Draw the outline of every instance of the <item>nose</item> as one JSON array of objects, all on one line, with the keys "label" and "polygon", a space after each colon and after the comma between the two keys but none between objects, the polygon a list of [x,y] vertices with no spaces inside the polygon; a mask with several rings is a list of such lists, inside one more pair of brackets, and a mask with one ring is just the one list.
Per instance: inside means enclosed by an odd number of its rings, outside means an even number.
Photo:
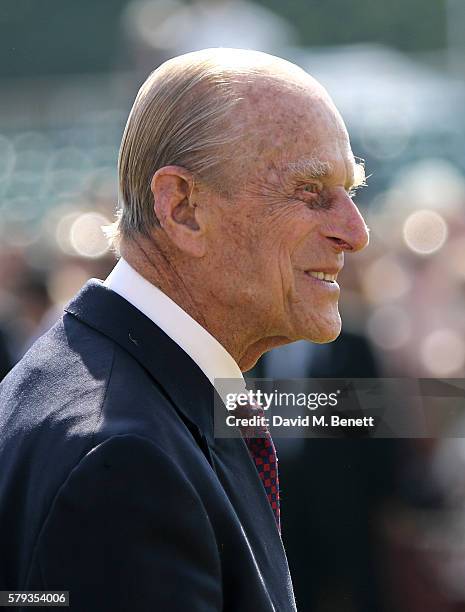
[{"label": "nose", "polygon": [[355,203],[344,190],[344,194],[338,203],[329,213],[330,218],[325,231],[326,238],[340,251],[356,252],[361,250],[367,246],[369,242],[369,231],[363,218]]}]

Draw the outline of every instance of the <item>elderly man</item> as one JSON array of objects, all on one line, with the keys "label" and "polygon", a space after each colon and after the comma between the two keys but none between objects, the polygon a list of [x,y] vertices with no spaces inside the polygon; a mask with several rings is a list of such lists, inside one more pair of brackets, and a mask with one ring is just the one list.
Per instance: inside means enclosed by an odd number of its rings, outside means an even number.
[{"label": "elderly man", "polygon": [[[337,276],[342,267],[345,251],[354,252],[367,245],[367,229],[350,195],[360,178],[343,121],[324,89],[304,71],[281,59],[251,51],[212,49],[177,57],[160,66],[141,87],[126,125],[119,157],[120,212],[111,234],[122,257],[106,281],[89,281],[68,306],[62,319],[36,343],[2,385],[0,424],[0,589],[69,590],[72,610],[84,611],[263,612],[296,610],[279,528],[279,495],[275,452],[271,439],[215,439],[213,432],[214,378],[240,378],[265,351],[302,338],[319,343],[333,340],[340,332]],[[264,463],[269,467],[269,478],[263,479]]]}]

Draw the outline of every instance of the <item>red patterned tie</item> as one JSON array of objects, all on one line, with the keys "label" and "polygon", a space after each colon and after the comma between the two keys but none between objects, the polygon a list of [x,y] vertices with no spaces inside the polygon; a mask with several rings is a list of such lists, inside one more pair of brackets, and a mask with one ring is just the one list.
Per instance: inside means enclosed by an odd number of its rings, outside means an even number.
[{"label": "red patterned tie", "polygon": [[[263,485],[275,518],[279,533],[281,533],[280,524],[280,507],[279,488],[278,465],[276,450],[267,426],[259,427],[241,428],[241,430],[245,443],[254,462]],[[245,416],[249,417],[254,415],[263,416],[263,409],[257,405],[251,405],[241,408],[241,416]]]}]

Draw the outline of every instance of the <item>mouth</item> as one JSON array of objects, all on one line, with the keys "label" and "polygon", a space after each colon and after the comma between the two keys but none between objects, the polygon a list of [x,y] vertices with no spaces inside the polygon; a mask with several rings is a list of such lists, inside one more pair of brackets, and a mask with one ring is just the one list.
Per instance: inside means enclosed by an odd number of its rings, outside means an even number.
[{"label": "mouth", "polygon": [[333,283],[337,284],[336,281],[338,273],[331,273],[322,271],[318,271],[308,270],[306,274],[318,280],[328,283]]},{"label": "mouth", "polygon": [[309,269],[305,271],[306,276],[311,278],[312,282],[315,283],[315,286],[325,287],[326,289],[339,290],[339,286],[337,282],[337,277],[340,270],[342,266],[340,267],[336,267],[328,268],[320,270],[313,270]]}]

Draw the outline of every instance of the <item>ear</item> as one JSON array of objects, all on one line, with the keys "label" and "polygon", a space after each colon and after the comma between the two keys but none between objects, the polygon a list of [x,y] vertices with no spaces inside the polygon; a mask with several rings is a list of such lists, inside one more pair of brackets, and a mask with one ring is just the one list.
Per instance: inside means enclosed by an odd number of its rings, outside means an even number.
[{"label": "ear", "polygon": [[193,200],[192,195],[194,188],[194,181],[192,173],[179,166],[166,166],[156,171],[151,182],[151,190],[154,197],[154,208],[155,214],[162,228],[174,244],[182,251],[195,257],[202,257],[205,253],[205,228],[202,216],[197,205]]}]

